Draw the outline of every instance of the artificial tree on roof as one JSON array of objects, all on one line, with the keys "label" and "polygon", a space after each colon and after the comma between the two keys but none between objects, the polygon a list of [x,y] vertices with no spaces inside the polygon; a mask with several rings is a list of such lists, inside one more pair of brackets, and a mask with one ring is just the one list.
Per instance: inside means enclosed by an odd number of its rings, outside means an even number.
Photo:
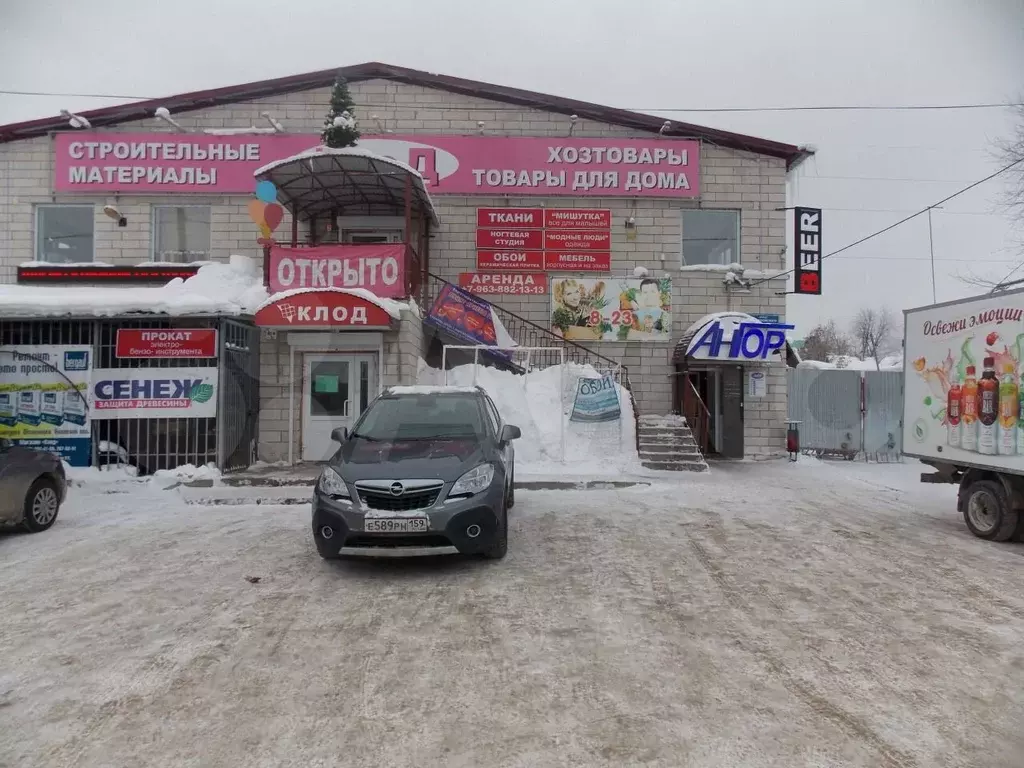
[{"label": "artificial tree on roof", "polygon": [[329,147],[338,148],[353,146],[360,137],[354,115],[354,104],[345,79],[339,75],[333,84],[330,104],[330,108],[325,119],[324,128],[321,136],[323,144]]}]

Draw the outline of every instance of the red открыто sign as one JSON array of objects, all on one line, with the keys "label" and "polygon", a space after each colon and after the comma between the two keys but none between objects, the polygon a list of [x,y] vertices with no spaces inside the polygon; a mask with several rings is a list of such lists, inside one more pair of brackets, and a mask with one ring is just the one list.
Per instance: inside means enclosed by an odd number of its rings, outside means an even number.
[{"label": "red \u043e\u0442\u043a\u0440\u044b\u0442\u043e sign", "polygon": [[172,328],[168,329],[117,329],[115,354],[119,358],[209,358],[217,356],[217,331],[213,329],[195,329]]}]

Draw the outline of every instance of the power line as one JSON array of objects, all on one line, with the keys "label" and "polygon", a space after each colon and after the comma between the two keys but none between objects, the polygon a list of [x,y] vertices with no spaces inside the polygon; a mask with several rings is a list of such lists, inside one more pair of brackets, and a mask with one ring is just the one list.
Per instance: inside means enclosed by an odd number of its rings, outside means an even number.
[{"label": "power line", "polygon": [[[1005,102],[1001,103],[922,104],[906,105],[795,105],[764,107],[626,107],[622,109],[641,112],[718,113],[818,111],[909,111],[932,110],[960,110],[1023,107],[1024,103]],[[0,95],[38,97],[85,98],[143,100],[152,100],[172,97],[101,93],[86,93],[0,89]],[[437,109],[422,103],[405,104],[362,104],[356,106],[364,108]],[[481,111],[488,112],[517,109],[517,107],[461,106],[450,107],[459,111]]]},{"label": "power line", "polygon": [[[924,208],[884,228],[859,239],[837,250],[824,255],[819,260],[819,264],[826,259],[843,252],[894,229],[899,226],[917,217],[925,214],[930,210],[939,206],[1004,173],[1024,162],[1024,158],[1014,161],[991,174]],[[751,283],[750,287],[758,285],[769,280],[791,274],[795,271],[795,267],[786,270],[771,278],[764,278]]]}]

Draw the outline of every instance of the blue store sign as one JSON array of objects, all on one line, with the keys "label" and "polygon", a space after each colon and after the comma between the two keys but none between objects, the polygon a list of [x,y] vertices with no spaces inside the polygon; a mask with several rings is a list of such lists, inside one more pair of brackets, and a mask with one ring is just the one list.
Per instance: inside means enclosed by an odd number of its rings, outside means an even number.
[{"label": "blue store sign", "polygon": [[793,330],[796,326],[779,323],[764,323],[752,318],[747,322],[734,317],[713,320],[695,333],[687,349],[687,356],[697,359],[749,361],[766,360],[771,353],[782,348],[786,342],[786,330]]}]

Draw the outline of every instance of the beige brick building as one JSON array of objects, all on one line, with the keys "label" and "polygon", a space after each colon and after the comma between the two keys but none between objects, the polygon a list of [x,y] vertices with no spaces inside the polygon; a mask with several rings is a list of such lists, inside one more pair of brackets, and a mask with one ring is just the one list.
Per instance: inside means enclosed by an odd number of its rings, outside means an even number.
[{"label": "beige brick building", "polygon": [[[687,172],[699,182],[699,194],[630,195],[620,188],[605,197],[559,189],[551,194],[522,194],[515,188],[458,195],[430,189],[437,223],[430,228],[429,273],[457,284],[461,273],[478,272],[476,236],[478,208],[578,208],[610,211],[610,271],[590,273],[549,272],[548,278],[629,279],[638,266],[671,283],[671,323],[662,340],[587,343],[593,351],[626,367],[639,411],[647,415],[679,411],[681,383],[689,377],[705,397],[718,432],[711,449],[734,455],[768,455],[784,450],[786,400],[784,363],[777,354],[756,363],[705,361],[684,373],[674,345],[694,322],[711,313],[734,312],[785,317],[785,277],[771,278],[785,268],[786,174],[806,154],[797,147],[514,89],[373,64],[344,68],[364,138],[419,137],[428,145],[432,136],[547,137],[553,145],[586,139],[658,140],[675,152],[687,140],[699,142],[699,157],[690,157]],[[125,134],[151,134],[151,139],[244,145],[250,128],[266,134],[273,119],[289,134],[305,135],[311,145],[322,128],[334,74],[333,70],[84,113],[91,126],[73,130],[64,117],[0,127],[0,283],[15,283],[21,263],[72,260],[125,266],[155,261],[227,260],[231,253],[263,258],[249,210],[252,193],[219,194],[194,183],[138,193],[125,185],[67,192],[56,161],[60,134]],[[285,458],[302,444],[304,394],[311,384],[300,377],[313,374],[302,359],[323,349],[353,352],[350,382],[374,395],[378,386],[413,381],[435,331],[407,311],[390,330],[379,332],[322,329],[301,339],[295,332],[265,333],[261,356],[260,455],[269,460]],[[424,227],[420,218],[407,233],[400,206],[391,211],[338,211],[329,224],[301,219],[294,228],[288,212],[276,232],[277,240],[345,239],[347,230],[374,233],[397,231],[415,244]],[[541,327],[551,328],[552,300],[550,294],[488,296],[490,301]],[[767,390],[749,391],[746,375],[755,370],[766,373]],[[183,133],[153,115],[159,106],[167,108]],[[728,440],[723,432],[742,422],[741,433]],[[114,206],[123,221],[104,213],[104,206]],[[733,262],[744,266],[742,275],[728,269]]]}]

